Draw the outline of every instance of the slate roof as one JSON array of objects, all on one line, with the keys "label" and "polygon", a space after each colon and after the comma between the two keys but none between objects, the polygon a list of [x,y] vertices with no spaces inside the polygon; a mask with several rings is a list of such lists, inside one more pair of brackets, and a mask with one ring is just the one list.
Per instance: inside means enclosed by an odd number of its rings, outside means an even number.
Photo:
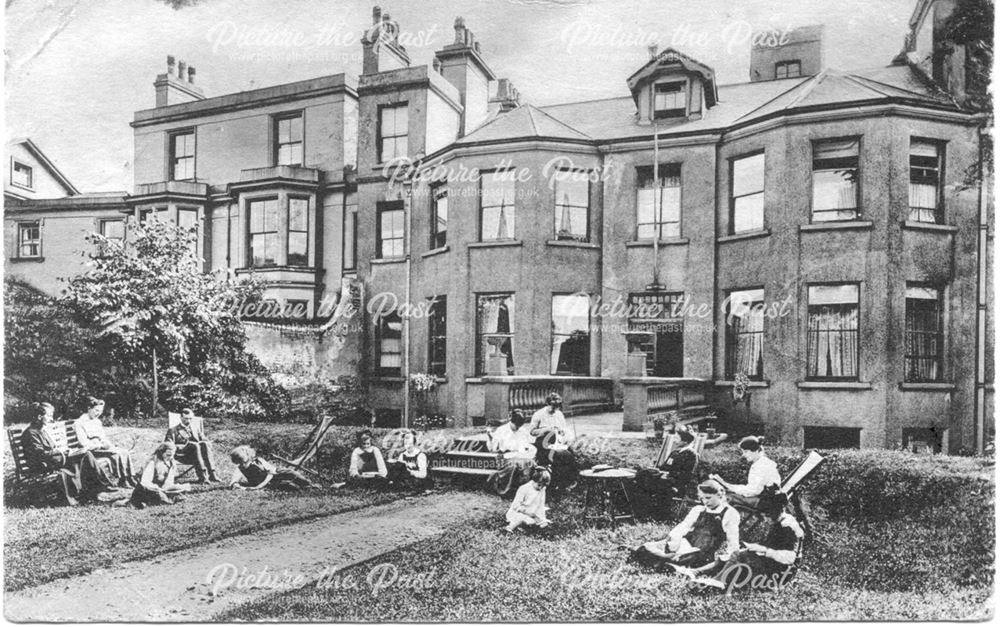
[{"label": "slate roof", "polygon": [[[934,92],[920,80],[908,66],[890,66],[850,72],[825,70],[818,75],[800,78],[722,85],[718,87],[719,103],[706,110],[702,119],[671,121],[659,124],[660,135],[718,131],[797,109],[844,105],[854,102],[872,104],[882,101],[901,101],[914,104],[957,109],[949,99]],[[512,111],[496,115],[456,143],[462,145],[537,137],[597,141],[646,137],[651,136],[651,126],[636,123],[635,103],[629,94],[614,98],[537,107],[524,105]]]},{"label": "slate roof", "polygon": [[528,103],[508,112],[496,115],[481,125],[472,133],[456,141],[457,145],[519,138],[552,138],[585,141],[592,141],[593,138],[557,119],[548,113]]}]

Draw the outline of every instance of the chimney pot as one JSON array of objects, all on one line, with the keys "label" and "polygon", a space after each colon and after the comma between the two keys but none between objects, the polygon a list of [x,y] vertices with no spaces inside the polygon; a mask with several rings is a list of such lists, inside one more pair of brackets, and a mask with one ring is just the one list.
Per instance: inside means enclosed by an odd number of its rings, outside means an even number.
[{"label": "chimney pot", "polygon": [[478,53],[480,53],[480,43],[477,41],[475,41],[473,45],[474,50]]},{"label": "chimney pot", "polygon": [[656,58],[658,50],[658,44],[654,43],[648,46],[649,55],[651,60]]},{"label": "chimney pot", "polygon": [[168,75],[173,75],[175,71],[175,57],[172,55],[167,55],[167,63]]},{"label": "chimney pot", "polygon": [[379,24],[381,20],[381,9],[379,6],[375,6],[372,11],[373,19],[373,25]]},{"label": "chimney pot", "polygon": [[178,78],[183,81],[186,80],[186,62],[182,61],[178,61]]},{"label": "chimney pot", "polygon": [[188,71],[188,82],[193,84],[195,82],[195,78],[196,70],[194,66],[189,66]]}]

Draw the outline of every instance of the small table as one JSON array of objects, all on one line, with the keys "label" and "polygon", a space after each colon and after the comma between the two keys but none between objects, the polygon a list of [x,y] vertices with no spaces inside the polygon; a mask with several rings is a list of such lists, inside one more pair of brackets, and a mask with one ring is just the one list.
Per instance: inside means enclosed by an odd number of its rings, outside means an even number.
[{"label": "small table", "polygon": [[[620,520],[636,520],[631,498],[626,481],[634,479],[636,475],[634,470],[622,468],[613,468],[605,470],[582,470],[579,474],[584,481],[586,486],[584,510],[584,520],[607,521],[615,527]],[[593,505],[595,513],[590,513]]]}]

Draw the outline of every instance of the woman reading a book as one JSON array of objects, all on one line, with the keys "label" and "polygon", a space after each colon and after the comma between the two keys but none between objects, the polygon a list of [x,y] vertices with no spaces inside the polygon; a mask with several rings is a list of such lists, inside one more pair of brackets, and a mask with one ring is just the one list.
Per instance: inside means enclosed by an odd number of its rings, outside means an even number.
[{"label": "woman reading a book", "polygon": [[698,498],[701,504],[693,507],[683,521],[671,530],[666,539],[647,543],[634,552],[633,559],[642,562],[663,563],[691,568],[705,573],[723,565],[739,547],[739,527],[740,517],[737,511],[726,503],[724,489],[716,481],[708,480],[698,485]]}]

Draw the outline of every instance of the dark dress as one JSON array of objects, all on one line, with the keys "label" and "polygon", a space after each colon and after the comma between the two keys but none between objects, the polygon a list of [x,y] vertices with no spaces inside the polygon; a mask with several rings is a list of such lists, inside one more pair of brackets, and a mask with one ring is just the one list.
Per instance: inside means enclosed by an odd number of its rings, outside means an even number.
[{"label": "dark dress", "polygon": [[694,552],[688,553],[671,560],[673,563],[694,568],[703,566],[715,560],[716,553],[726,541],[726,536],[723,526],[723,516],[732,509],[730,505],[726,505],[717,512],[713,513],[706,510],[702,511],[692,528],[684,537],[690,545],[698,550]]},{"label": "dark dress", "polygon": [[425,456],[425,469],[427,466],[426,457],[423,452],[418,450],[413,454],[408,454],[404,451],[400,456],[399,460],[390,464],[388,468],[388,479],[391,485],[402,488],[417,489],[429,489],[431,485],[429,471],[428,476],[422,479],[413,476],[411,473],[419,470],[419,460],[420,456]]},{"label": "dark dress", "polygon": [[92,498],[99,492],[110,489],[115,483],[90,452],[79,450],[66,454],[60,451],[48,433],[41,426],[33,425],[23,432],[21,441],[27,464],[35,472],[41,473],[58,470],[63,494],[68,504],[75,505],[80,501]]},{"label": "dark dress", "polygon": [[[737,562],[748,565],[754,576],[763,575],[770,577],[777,574],[783,574],[790,569],[789,575],[783,579],[788,582],[794,572],[796,564],[784,564],[773,559],[748,551],[740,551],[734,558]],[[778,522],[773,522],[766,538],[762,544],[769,549],[784,551],[794,551],[798,554],[801,541],[794,529],[783,525]]]},{"label": "dark dress", "polygon": [[278,469],[268,462],[260,458],[256,458],[238,467],[241,472],[247,480],[247,484],[251,487],[260,486],[270,473],[274,475],[266,487],[288,491],[295,491],[316,486],[303,475],[290,469]]}]

